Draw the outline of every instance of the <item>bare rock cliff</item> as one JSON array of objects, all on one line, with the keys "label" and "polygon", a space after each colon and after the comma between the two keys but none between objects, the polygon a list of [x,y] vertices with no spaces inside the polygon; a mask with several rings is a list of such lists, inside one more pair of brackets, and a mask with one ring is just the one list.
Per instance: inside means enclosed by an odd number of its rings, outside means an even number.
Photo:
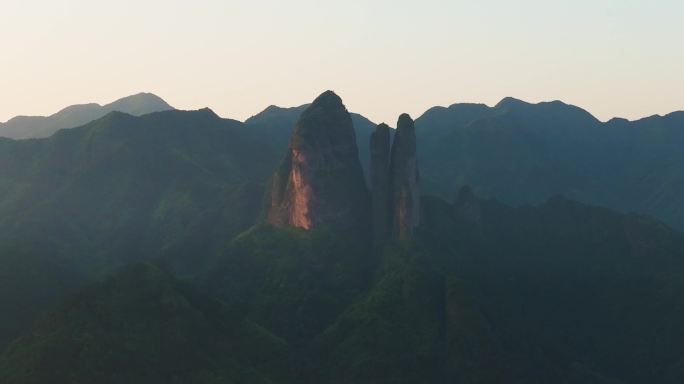
[{"label": "bare rock cliff", "polygon": [[359,159],[354,129],[351,117],[341,100],[333,91],[327,91],[319,96],[302,114],[296,125],[286,156],[274,176],[271,195],[271,202],[267,219],[274,226],[291,226],[309,229],[324,227],[339,229],[362,229],[369,221],[370,198]]}]

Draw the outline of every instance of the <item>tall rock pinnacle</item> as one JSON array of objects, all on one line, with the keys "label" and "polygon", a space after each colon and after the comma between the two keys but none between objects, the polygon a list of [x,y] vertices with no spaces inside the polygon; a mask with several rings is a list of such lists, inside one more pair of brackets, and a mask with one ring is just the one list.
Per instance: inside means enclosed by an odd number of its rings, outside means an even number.
[{"label": "tall rock pinnacle", "polygon": [[390,179],[393,214],[393,231],[395,236],[399,238],[410,237],[419,223],[420,211],[420,197],[418,185],[419,178],[416,154],[416,142],[414,122],[408,114],[402,114],[399,119],[391,151],[391,160]]},{"label": "tall rock pinnacle", "polygon": [[392,218],[391,218],[389,174],[390,154],[390,128],[385,124],[380,124],[372,134],[370,139],[371,161],[371,179],[373,214],[373,231],[376,244],[381,244],[388,236]]},{"label": "tall rock pinnacle", "polygon": [[368,221],[370,201],[358,155],[354,129],[351,117],[339,97],[333,91],[327,91],[319,96],[302,114],[295,127],[286,156],[274,176],[271,197],[271,203],[267,220],[275,226],[292,226],[308,229],[323,227],[342,229],[362,228]]}]

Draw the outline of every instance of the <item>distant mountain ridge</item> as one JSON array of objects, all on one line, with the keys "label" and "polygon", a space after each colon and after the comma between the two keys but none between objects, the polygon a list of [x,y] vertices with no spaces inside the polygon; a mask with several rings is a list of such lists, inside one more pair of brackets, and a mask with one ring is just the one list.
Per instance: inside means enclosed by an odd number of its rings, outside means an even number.
[{"label": "distant mountain ridge", "polygon": [[69,106],[50,116],[17,116],[4,123],[0,123],[0,137],[16,139],[44,138],[50,136],[60,129],[71,128],[83,125],[102,117],[111,112],[121,112],[136,116],[175,109],[159,97],[150,93],[140,93],[119,99],[111,103],[104,105],[92,103]]},{"label": "distant mountain ridge", "polygon": [[498,199],[513,205],[538,204],[555,195],[562,195],[589,204],[604,206],[624,212],[641,212],[654,215],[679,228],[684,228],[684,195],[676,192],[684,189],[684,153],[680,150],[684,139],[684,112],[674,112],[664,116],[657,115],[638,120],[614,119],[603,123],[581,108],[558,101],[533,104],[512,98],[505,98],[494,107],[478,104],[459,104],[432,108],[415,121],[424,188],[429,192],[450,199],[461,186],[471,185],[478,194]]}]

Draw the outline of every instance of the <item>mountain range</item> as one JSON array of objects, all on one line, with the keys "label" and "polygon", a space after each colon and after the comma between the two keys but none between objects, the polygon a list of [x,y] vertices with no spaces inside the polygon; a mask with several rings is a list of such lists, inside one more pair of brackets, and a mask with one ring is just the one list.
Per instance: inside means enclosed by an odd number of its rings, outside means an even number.
[{"label": "mountain range", "polygon": [[150,93],[140,93],[132,96],[125,97],[105,105],[93,103],[69,106],[50,116],[17,116],[4,123],[0,123],[0,137],[16,139],[43,138],[48,137],[61,129],[80,126],[102,117],[111,112],[121,112],[136,116],[174,109],[158,96]]},{"label": "mountain range", "polygon": [[0,141],[0,309],[5,315],[0,323],[0,383],[254,383],[678,383],[684,381],[684,305],[684,234],[644,212],[676,224],[678,215],[665,215],[676,205],[681,157],[676,150],[682,113],[631,122],[616,119],[603,124],[581,109],[558,102],[531,104],[508,98],[494,107],[468,104],[432,109],[414,121],[404,113],[393,130],[348,112],[339,97],[329,90],[307,105],[292,109],[271,107],[243,123],[218,117],[212,110],[155,112],[138,117],[116,111],[79,127],[59,131],[47,139]]},{"label": "mountain range", "polygon": [[[455,104],[448,107],[433,107],[415,120],[417,141],[421,149],[418,154],[424,191],[450,200],[462,186],[470,186],[480,195],[500,200],[511,205],[538,204],[555,195],[561,195],[590,204],[608,207],[624,212],[639,212],[651,214],[680,229],[684,229],[684,195],[678,192],[684,188],[684,154],[677,145],[684,140],[684,112],[674,112],[664,116],[653,116],[634,121],[616,118],[603,123],[583,109],[557,101],[534,104],[507,97],[492,108],[482,104]],[[258,128],[258,136],[267,131],[277,150],[284,151],[296,120],[305,106],[296,108],[280,108],[271,106],[245,122]],[[374,124],[359,115],[353,115],[359,138],[369,136]],[[363,169],[368,169],[370,162],[369,140],[358,139]]]},{"label": "mountain range", "polygon": [[684,141],[684,112],[676,112],[663,116],[655,116],[635,121],[616,119],[603,123],[584,110],[558,101],[538,104],[530,104],[508,97],[492,108],[481,105],[456,104],[448,108],[432,108],[416,121],[418,140],[423,149],[419,154],[427,190],[440,196],[450,197],[463,185],[472,186],[478,194],[498,199],[513,205],[540,203],[551,196],[560,194],[582,202],[608,207],[625,212],[639,212],[651,214],[680,229],[684,228],[684,201],[680,192],[684,185],[684,156],[676,144]]},{"label": "mountain range", "polygon": [[[418,153],[423,169],[423,185],[427,192],[446,198],[452,197],[461,186],[470,185],[481,195],[498,199],[511,205],[538,204],[557,194],[590,204],[604,206],[625,212],[641,212],[651,214],[680,229],[684,229],[684,199],[677,191],[684,186],[684,176],[681,171],[684,159],[676,143],[681,141],[684,112],[674,112],[665,116],[653,116],[634,121],[616,118],[604,123],[580,108],[557,101],[533,104],[507,97],[493,107],[480,104],[454,104],[448,107],[433,107],[416,119],[417,139],[423,149]],[[48,137],[59,129],[81,126],[114,110],[137,116],[173,108],[156,95],[142,93],[121,99],[105,106],[90,104],[71,106],[49,117],[17,117],[0,126],[0,136],[18,139]],[[249,127],[249,135],[280,152],[286,149],[295,123],[308,104],[288,109],[272,105],[243,123]],[[377,124],[359,114],[351,113],[364,174],[369,178],[370,150],[369,137]]]}]

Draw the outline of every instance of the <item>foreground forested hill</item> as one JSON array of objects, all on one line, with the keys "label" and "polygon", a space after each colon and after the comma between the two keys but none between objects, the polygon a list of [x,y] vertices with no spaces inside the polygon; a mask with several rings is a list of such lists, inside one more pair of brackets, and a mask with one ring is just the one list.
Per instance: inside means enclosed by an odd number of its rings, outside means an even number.
[{"label": "foreground forested hill", "polygon": [[678,302],[684,291],[684,236],[649,218],[618,213],[557,198],[537,207],[511,208],[493,201],[479,199],[465,191],[455,203],[425,198],[425,222],[413,242],[392,243],[376,251],[369,243],[324,230],[306,231],[258,226],[234,239],[208,271],[189,282],[178,280],[163,268],[145,263],[127,268],[104,283],[87,288],[40,321],[31,335],[12,344],[0,361],[0,378],[9,383],[53,382],[62,383],[98,381],[104,383],[225,382],[324,383],[360,382],[425,383],[445,382],[510,383],[550,382],[571,383],[678,383],[681,379],[684,309]]},{"label": "foreground forested hill", "polygon": [[5,318],[0,327],[0,339],[3,343],[20,328],[25,328],[36,312],[70,289],[132,261],[162,259],[182,271],[190,272],[199,269],[210,251],[254,223],[261,209],[264,184],[281,155],[267,146],[246,136],[242,123],[221,119],[208,109],[190,112],[170,111],[136,117],[121,113],[113,113],[82,127],[61,131],[47,139],[0,141],[0,264],[3,298],[0,302],[1,312],[14,314]]}]

